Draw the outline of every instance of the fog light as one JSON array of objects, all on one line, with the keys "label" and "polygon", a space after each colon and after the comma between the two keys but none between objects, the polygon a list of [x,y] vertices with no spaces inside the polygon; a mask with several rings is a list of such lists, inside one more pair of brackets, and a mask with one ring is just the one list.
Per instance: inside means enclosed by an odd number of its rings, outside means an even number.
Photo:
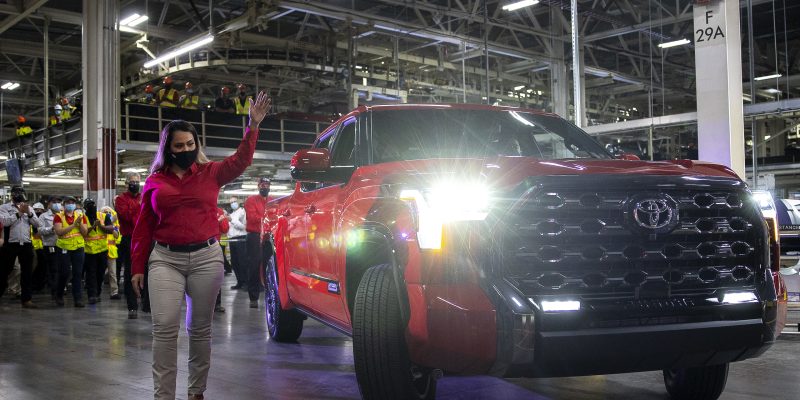
[{"label": "fog light", "polygon": [[757,301],[757,298],[755,294],[750,292],[731,292],[725,294],[723,298],[723,303],[732,304],[743,303]]},{"label": "fog light", "polygon": [[568,300],[562,301],[543,300],[541,303],[542,310],[545,312],[557,312],[572,311],[576,311],[580,310],[580,301]]}]

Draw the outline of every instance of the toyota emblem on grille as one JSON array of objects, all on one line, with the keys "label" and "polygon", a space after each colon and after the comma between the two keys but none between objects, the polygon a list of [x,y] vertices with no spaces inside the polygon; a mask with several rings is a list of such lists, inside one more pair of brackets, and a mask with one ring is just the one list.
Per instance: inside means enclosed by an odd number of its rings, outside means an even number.
[{"label": "toyota emblem on grille", "polygon": [[631,226],[639,230],[656,234],[669,232],[676,227],[679,221],[677,202],[669,196],[665,194],[652,193],[635,196],[629,200],[627,208],[628,221]]},{"label": "toyota emblem on grille", "polygon": [[637,223],[643,228],[656,229],[662,228],[666,226],[672,221],[673,209],[668,205],[666,200],[660,199],[647,199],[636,203],[634,211],[634,217]]}]

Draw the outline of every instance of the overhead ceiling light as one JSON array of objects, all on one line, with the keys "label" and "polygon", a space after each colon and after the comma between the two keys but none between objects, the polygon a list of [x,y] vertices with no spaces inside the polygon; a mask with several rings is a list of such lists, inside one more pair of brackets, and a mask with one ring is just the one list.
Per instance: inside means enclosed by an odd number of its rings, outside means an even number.
[{"label": "overhead ceiling light", "polygon": [[663,43],[658,44],[658,47],[664,49],[662,48],[667,48],[674,47],[691,43],[690,40],[684,38],[679,40]]},{"label": "overhead ceiling light", "polygon": [[78,184],[82,185],[85,181],[83,179],[61,178],[56,178],[34,177],[23,177],[23,182],[41,183],[62,184]]},{"label": "overhead ceiling light", "polygon": [[776,73],[778,74],[775,74],[764,76],[754,78],[755,81],[759,81],[771,79],[774,79],[782,77],[782,74]]},{"label": "overhead ceiling light", "polygon": [[127,26],[132,27],[134,27],[148,20],[150,18],[146,15],[143,15],[138,18],[127,24]]},{"label": "overhead ceiling light", "polygon": [[50,177],[62,176],[66,174],[66,171],[64,170],[59,170],[61,171],[57,171],[48,175]]},{"label": "overhead ceiling light", "polygon": [[146,168],[142,168],[128,167],[130,168],[125,168],[121,170],[121,172],[128,173],[142,173],[147,171],[147,169]]},{"label": "overhead ceiling light", "polygon": [[214,38],[212,35],[207,35],[205,36],[181,46],[177,49],[169,52],[152,60],[145,63],[144,66],[145,68],[149,68],[167,60],[171,59],[195,49],[203,46],[212,42],[213,42]]},{"label": "overhead ceiling light", "polygon": [[0,89],[7,90],[13,90],[20,86],[20,84],[15,82],[7,82],[1,86],[0,85]]},{"label": "overhead ceiling light", "polygon": [[135,13],[121,20],[119,23],[122,26],[127,26],[132,22],[140,18],[142,16],[137,13]]},{"label": "overhead ceiling light", "polygon": [[508,4],[502,7],[503,10],[508,11],[512,11],[526,7],[534,5],[539,3],[539,0],[523,0],[521,1],[520,1]]},{"label": "overhead ceiling light", "polygon": [[519,91],[525,88],[525,85],[518,85],[520,86],[515,86],[514,89],[515,91]]}]

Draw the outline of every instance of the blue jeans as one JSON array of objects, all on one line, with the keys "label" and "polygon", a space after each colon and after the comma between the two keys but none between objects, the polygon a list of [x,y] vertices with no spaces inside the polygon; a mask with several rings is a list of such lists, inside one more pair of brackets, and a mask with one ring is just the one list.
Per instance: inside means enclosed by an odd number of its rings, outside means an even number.
[{"label": "blue jeans", "polygon": [[72,274],[72,287],[73,297],[76,302],[80,302],[82,298],[82,282],[83,268],[85,255],[84,248],[79,248],[75,250],[66,250],[57,248],[57,252],[59,253],[60,261],[60,268],[63,270],[67,269],[71,264]]}]

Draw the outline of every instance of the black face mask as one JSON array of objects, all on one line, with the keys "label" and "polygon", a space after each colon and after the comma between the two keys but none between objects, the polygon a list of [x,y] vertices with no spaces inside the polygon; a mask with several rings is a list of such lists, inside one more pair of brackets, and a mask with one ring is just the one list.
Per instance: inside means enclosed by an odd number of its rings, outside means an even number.
[{"label": "black face mask", "polygon": [[196,148],[195,150],[175,153],[170,153],[169,158],[172,163],[185,170],[189,168],[196,160],[198,152]]},{"label": "black face mask", "polygon": [[138,182],[131,182],[129,183],[128,184],[128,189],[131,193],[136,194],[139,192],[140,188],[140,183]]},{"label": "black face mask", "polygon": [[264,197],[268,196],[270,189],[266,188],[260,188],[259,190],[259,194]]}]

